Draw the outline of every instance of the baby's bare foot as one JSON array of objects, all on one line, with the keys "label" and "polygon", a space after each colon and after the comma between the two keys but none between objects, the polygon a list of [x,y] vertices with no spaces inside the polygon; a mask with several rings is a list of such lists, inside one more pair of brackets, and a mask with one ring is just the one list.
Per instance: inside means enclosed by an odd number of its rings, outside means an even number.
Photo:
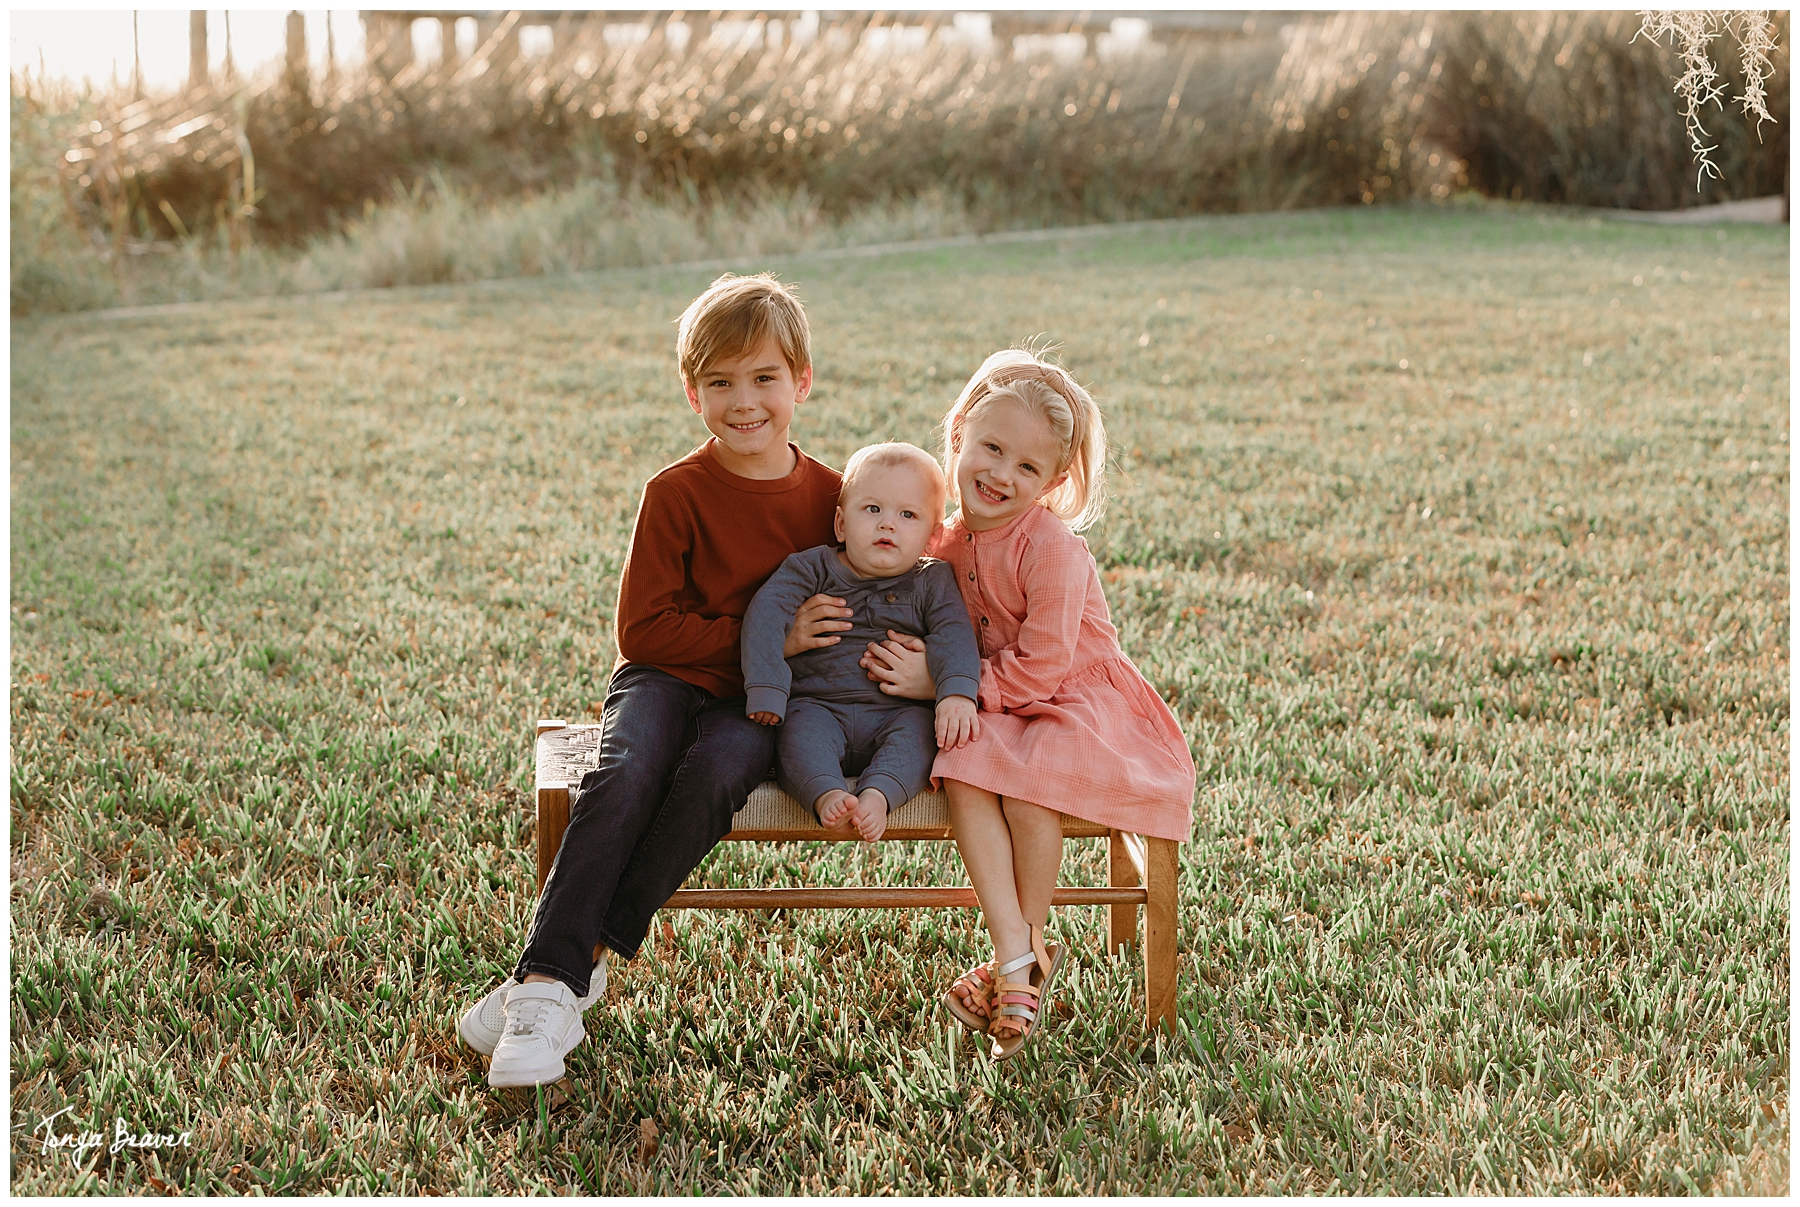
[{"label": "baby's bare foot", "polygon": [[886,797],[878,790],[872,788],[865,790],[856,797],[851,799],[854,806],[855,825],[857,832],[863,840],[871,842],[879,840],[885,831],[888,809]]},{"label": "baby's bare foot", "polygon": [[833,789],[822,794],[815,802],[815,811],[822,825],[828,830],[847,836],[855,831],[855,819],[854,808],[857,798],[840,789]]}]

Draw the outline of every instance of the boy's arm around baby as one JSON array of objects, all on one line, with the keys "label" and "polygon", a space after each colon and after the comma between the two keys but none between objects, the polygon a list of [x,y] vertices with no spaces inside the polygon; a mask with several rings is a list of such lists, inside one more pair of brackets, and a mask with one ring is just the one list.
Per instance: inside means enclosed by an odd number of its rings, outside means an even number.
[{"label": "boy's arm around baby", "polygon": [[789,626],[795,622],[796,610],[819,590],[818,575],[807,552],[791,554],[757,592],[745,614],[742,633],[741,660],[746,690],[746,715],[771,714],[779,721],[784,717],[792,682],[792,674],[783,653]]}]

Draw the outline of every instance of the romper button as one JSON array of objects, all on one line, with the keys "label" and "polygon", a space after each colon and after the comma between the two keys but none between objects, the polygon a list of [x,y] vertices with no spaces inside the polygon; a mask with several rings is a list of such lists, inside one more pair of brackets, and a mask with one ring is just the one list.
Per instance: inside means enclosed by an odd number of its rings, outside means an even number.
[{"label": "romper button", "polygon": [[897,593],[894,592],[890,592],[885,595],[885,601],[889,603],[893,603],[897,601],[898,597]]},{"label": "romper button", "polygon": [[972,534],[965,533],[965,542],[972,542]]},{"label": "romper button", "polygon": [[979,622],[984,626],[989,625],[989,617],[983,616]]},{"label": "romper button", "polygon": [[969,581],[975,581],[975,573],[971,570],[968,575]]}]

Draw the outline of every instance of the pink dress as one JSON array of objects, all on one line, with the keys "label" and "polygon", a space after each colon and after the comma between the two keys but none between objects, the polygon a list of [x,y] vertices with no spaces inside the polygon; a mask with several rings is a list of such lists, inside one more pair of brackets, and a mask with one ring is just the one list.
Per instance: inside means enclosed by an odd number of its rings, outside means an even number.
[{"label": "pink dress", "polygon": [[1034,505],[1004,528],[970,533],[957,517],[940,534],[929,552],[953,564],[982,655],[979,695],[981,735],[974,743],[936,754],[933,779],[953,779],[1128,832],[1182,841],[1189,837],[1196,770],[1184,736],[1169,708],[1121,651],[1088,545],[1046,508]]}]

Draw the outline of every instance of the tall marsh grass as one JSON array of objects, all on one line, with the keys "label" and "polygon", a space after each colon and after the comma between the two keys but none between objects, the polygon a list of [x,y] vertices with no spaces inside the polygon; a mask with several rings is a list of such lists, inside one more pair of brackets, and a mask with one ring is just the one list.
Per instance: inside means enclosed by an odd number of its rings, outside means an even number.
[{"label": "tall marsh grass", "polygon": [[[1634,35],[1638,19],[1627,13],[1344,13],[1305,18],[1277,35],[1156,45],[1126,56],[1019,60],[948,37],[925,37],[910,49],[868,38],[718,42],[676,55],[656,35],[636,44],[609,44],[598,25],[577,32],[548,59],[411,69],[304,95],[277,81],[243,93],[234,112],[255,160],[254,234],[273,256],[190,237],[182,256],[131,258],[132,266],[66,283],[29,256],[22,276],[15,236],[14,311],[75,308],[108,291],[129,300],[483,277],[661,261],[718,251],[785,250],[859,238],[1418,199],[1443,200],[1461,189],[1521,200],[1662,209],[1781,191],[1788,143],[1726,115],[1713,122],[1723,176],[1696,189],[1668,49]],[[243,167],[228,143],[198,166],[190,154],[159,155],[108,186],[98,166],[125,125],[81,116],[82,131],[14,86],[14,158],[61,154],[44,130],[59,129],[95,164],[50,209],[113,238],[102,257],[124,262],[123,212],[139,242],[179,241],[217,225]],[[1779,123],[1788,117],[1785,15],[1768,105]]]}]

